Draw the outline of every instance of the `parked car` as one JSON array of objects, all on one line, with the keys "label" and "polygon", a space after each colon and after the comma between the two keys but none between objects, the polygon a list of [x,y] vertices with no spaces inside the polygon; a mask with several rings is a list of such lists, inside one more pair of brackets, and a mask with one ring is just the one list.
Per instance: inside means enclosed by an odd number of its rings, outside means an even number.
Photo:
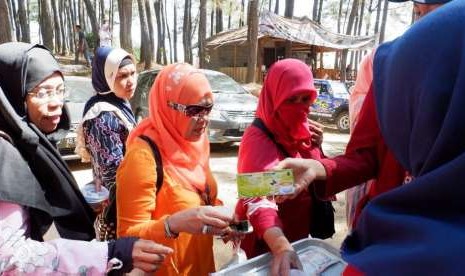
[{"label": "parked car", "polygon": [[[230,77],[220,72],[202,69],[202,71],[206,76],[210,83],[214,98],[214,106],[210,115],[210,121],[208,129],[209,137],[211,143],[228,143],[240,141],[245,130],[252,122],[255,116],[255,111],[258,103],[258,99],[245,90],[245,89]],[[131,101],[131,106],[138,121],[148,116],[148,94],[155,78],[160,70],[154,69],[140,73],[138,79],[138,84],[136,88],[135,94]]]},{"label": "parked car", "polygon": [[57,143],[58,149],[64,160],[72,160],[81,158],[74,152],[76,145],[76,139],[77,135],[76,130],[82,119],[82,115],[85,104],[89,98],[93,96],[94,90],[91,83],[91,79],[86,77],[70,76],[65,76],[65,86],[68,91],[69,95],[65,100],[65,104],[69,110],[71,124],[71,128],[66,137],[61,140]]},{"label": "parked car", "polygon": [[346,87],[342,82],[330,80],[315,79],[314,82],[316,88],[318,92],[318,96],[315,103],[311,107],[310,117],[315,120],[324,121],[335,123],[339,131],[346,133],[348,133],[350,124],[349,121],[349,111],[348,107],[349,93]]}]

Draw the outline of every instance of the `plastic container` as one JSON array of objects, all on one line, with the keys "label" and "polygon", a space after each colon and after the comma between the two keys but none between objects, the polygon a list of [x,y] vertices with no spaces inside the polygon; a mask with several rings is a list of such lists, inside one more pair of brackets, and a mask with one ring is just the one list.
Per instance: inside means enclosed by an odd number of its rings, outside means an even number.
[{"label": "plastic container", "polygon": [[[319,239],[308,238],[297,241],[292,244],[298,255],[304,267],[303,275],[319,275],[326,276],[341,275],[347,263],[340,258],[339,250]],[[270,272],[270,267],[272,256],[269,252],[238,264],[226,268],[217,272],[209,274],[212,276],[231,276],[242,275],[253,276],[268,276]],[[292,275],[299,275],[299,272],[295,271]]]},{"label": "plastic container", "polygon": [[90,182],[82,187],[81,191],[86,201],[94,210],[98,210],[101,209],[103,203],[107,201],[109,197],[109,193],[108,189],[103,186],[101,186],[101,188],[100,192],[96,192],[96,187],[94,182]]}]

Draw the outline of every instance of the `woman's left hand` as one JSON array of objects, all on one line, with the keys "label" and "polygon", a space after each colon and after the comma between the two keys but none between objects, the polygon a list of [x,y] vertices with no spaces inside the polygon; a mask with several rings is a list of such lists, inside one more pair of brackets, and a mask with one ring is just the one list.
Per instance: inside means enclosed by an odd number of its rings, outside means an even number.
[{"label": "woman's left hand", "polygon": [[319,147],[322,145],[323,139],[323,131],[324,127],[321,123],[308,119],[309,124],[309,128],[311,132],[311,140],[312,144],[318,147]]},{"label": "woman's left hand", "polygon": [[290,269],[296,269],[303,270],[303,267],[298,256],[294,250],[285,250],[273,255],[271,270],[271,276],[290,276]]}]

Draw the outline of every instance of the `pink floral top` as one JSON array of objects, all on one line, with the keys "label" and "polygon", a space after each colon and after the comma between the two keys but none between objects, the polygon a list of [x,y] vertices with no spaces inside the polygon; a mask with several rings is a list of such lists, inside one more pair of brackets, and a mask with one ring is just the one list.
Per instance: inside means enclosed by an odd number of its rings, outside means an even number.
[{"label": "pink floral top", "polygon": [[90,242],[73,240],[59,239],[43,242],[36,241],[28,238],[28,225],[29,215],[26,209],[17,204],[0,201],[0,275],[102,275],[106,273],[108,248],[106,242]]}]

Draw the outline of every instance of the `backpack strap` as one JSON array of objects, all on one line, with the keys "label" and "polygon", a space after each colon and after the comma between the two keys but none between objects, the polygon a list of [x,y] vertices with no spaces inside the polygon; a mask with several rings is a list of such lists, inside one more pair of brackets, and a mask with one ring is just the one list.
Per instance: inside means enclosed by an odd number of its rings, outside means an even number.
[{"label": "backpack strap", "polygon": [[138,137],[148,143],[152,150],[156,164],[156,171],[157,175],[156,186],[156,194],[158,194],[163,183],[164,174],[163,171],[163,165],[161,155],[158,147],[154,141],[148,137],[144,135],[141,135]]},{"label": "backpack strap", "polygon": [[277,147],[280,152],[286,157],[290,157],[290,156],[286,150],[281,144],[277,143],[274,137],[274,136],[269,129],[268,130],[264,123],[260,118],[256,117],[252,123],[252,125],[258,128],[264,132],[268,137]]}]

